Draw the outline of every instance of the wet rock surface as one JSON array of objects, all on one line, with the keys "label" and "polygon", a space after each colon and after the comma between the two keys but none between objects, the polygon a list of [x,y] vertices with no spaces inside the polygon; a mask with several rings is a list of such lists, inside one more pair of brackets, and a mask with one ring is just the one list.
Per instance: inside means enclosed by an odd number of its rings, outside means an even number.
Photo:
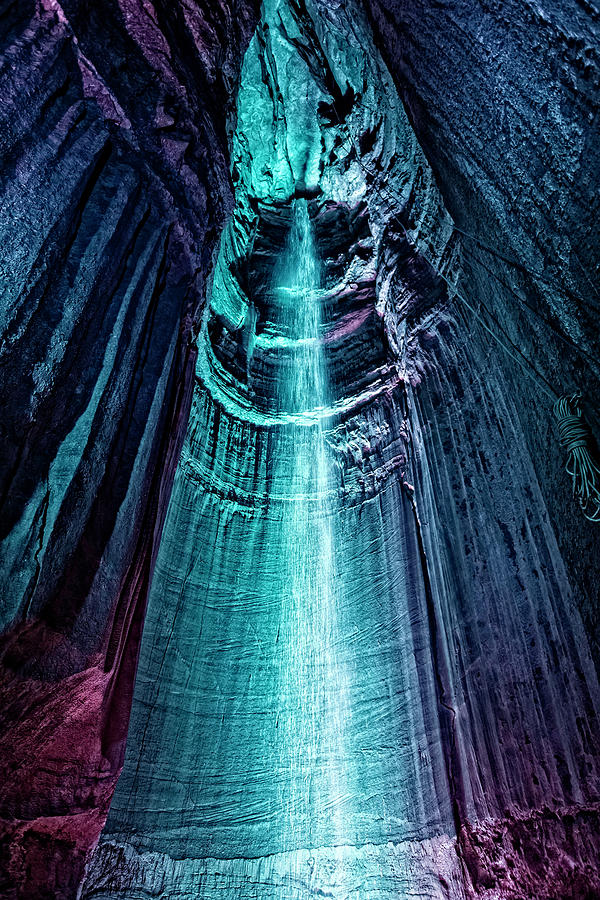
[{"label": "wet rock surface", "polygon": [[529,0],[499,4],[484,2],[367,2],[377,44],[390,68],[409,117],[462,241],[462,290],[518,359],[499,353],[500,377],[519,398],[519,413],[561,549],[578,590],[578,602],[591,634],[598,638],[597,606],[600,562],[594,533],[571,502],[569,482],[561,472],[561,456],[551,451],[553,433],[550,417],[552,400],[544,399],[544,382],[521,360],[519,349],[560,395],[580,390],[586,399],[586,413],[597,432],[599,384],[597,318],[599,306],[599,251],[597,230],[592,226],[598,214],[598,105],[600,82],[597,11],[574,2],[542,4]]},{"label": "wet rock surface", "polygon": [[[469,582],[478,585],[477,611],[470,615],[462,605],[470,591],[462,585],[459,617],[451,631],[449,657],[463,685],[466,709],[481,693],[469,680],[476,673],[492,702],[494,723],[484,740],[504,761],[482,766],[483,750],[476,751],[482,792],[494,799],[481,824],[467,803],[462,815],[468,822],[465,857],[477,891],[490,896],[578,896],[597,892],[597,771],[590,763],[589,727],[598,727],[584,685],[578,701],[552,699],[552,669],[560,681],[568,668],[571,688],[581,683],[582,664],[561,657],[568,639],[563,624],[583,617],[595,666],[598,660],[598,545],[594,530],[573,503],[551,416],[552,390],[560,394],[582,391],[587,414],[598,433],[598,242],[592,223],[597,211],[598,97],[598,23],[595,11],[575,4],[506,3],[369,3],[376,43],[381,48],[462,241],[460,291],[509,350],[493,346],[463,302],[455,334],[468,334],[469,357],[458,372],[448,357],[461,358],[455,347],[445,356],[446,339],[431,341],[432,366],[446,386],[439,388],[427,377],[415,392],[415,403],[425,403],[422,455],[430,460],[461,459],[446,475],[456,499],[463,492],[453,523],[452,569],[456,569],[456,543],[463,545],[470,561],[486,559],[485,568]],[[495,517],[504,537],[487,537],[488,552],[476,551],[470,538],[456,539],[456,522],[471,519],[473,531],[479,531],[471,498],[481,475],[489,491],[499,478],[508,480],[513,497],[520,492],[526,505],[520,514],[497,497]],[[549,621],[538,594],[545,580],[558,578],[557,561],[564,565],[559,605],[552,603],[561,638],[550,637]],[[518,583],[489,592],[489,566],[497,552],[507,554]],[[517,616],[521,647],[508,637],[508,625],[495,626],[487,637],[478,630],[491,609]],[[544,555],[532,549],[540,539],[526,522],[542,497],[545,508],[540,525],[555,536]],[[497,670],[512,658],[528,671],[500,689],[493,689]],[[581,796],[583,820],[581,844],[570,821],[572,797]],[[529,476],[506,470],[502,457],[513,466],[517,456],[531,459]],[[502,658],[484,674],[479,664],[494,655],[493,646],[504,648]],[[439,481],[434,492],[439,518],[438,537],[445,529]],[[498,453],[498,438],[505,440],[506,428],[517,430],[505,452]],[[523,600],[533,604],[532,627],[525,625]],[[566,726],[564,709],[587,709]],[[538,706],[537,725],[524,726],[530,710]],[[526,701],[520,692],[525,684],[539,696]],[[505,851],[510,867],[492,872]],[[498,433],[483,436],[490,417]],[[563,751],[580,747],[571,763]],[[478,622],[476,645],[468,621]],[[471,711],[468,715],[481,724],[486,716]],[[509,758],[509,781],[501,773]],[[513,851],[506,849],[514,828]],[[523,784],[510,783],[515,774]]]},{"label": "wet rock surface", "polygon": [[[599,894],[598,555],[596,533],[573,502],[552,418],[552,392],[585,391],[587,416],[598,435],[598,348],[597,139],[599,22],[590,5],[529,2],[269,2],[242,64],[257,12],[244,3],[48,3],[7,5],[2,21],[4,97],[2,263],[7,289],[2,350],[2,579],[1,896],[74,897],[103,824],[123,760],[141,630],[145,622],[125,763],[102,839],[88,867],[82,897],[357,897],[592,898]],[[300,290],[287,269],[300,208],[314,249]],[[315,318],[299,330],[298,311],[312,303]]]},{"label": "wet rock surface", "polygon": [[242,54],[253,27],[253,5],[206,4],[192,10],[159,3],[3,3],[1,14],[2,167],[1,270],[4,289],[1,358],[2,456],[0,584],[2,600],[0,802],[0,894],[7,897],[75,897],[89,850],[98,838],[122,762],[136,662],[148,587],[190,405],[195,355],[192,338],[217,237],[231,203],[226,132]]}]

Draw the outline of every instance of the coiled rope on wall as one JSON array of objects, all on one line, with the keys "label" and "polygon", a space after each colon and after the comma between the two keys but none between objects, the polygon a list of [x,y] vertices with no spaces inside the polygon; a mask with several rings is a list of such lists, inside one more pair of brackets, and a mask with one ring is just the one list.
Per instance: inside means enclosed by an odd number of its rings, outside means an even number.
[{"label": "coiled rope on wall", "polygon": [[[553,401],[553,409],[557,424],[559,443],[567,453],[566,473],[571,476],[574,496],[577,500],[585,518],[591,522],[600,523],[600,466],[596,463],[597,449],[591,428],[583,416],[582,404],[583,396],[578,393],[567,396],[559,396],[546,379],[520,349],[512,343],[491,312],[484,306],[490,318],[507,338],[510,348],[484,320],[460,292],[453,288],[455,295],[479,321],[484,328],[503,350],[524,369],[543,392]],[[442,273],[437,273],[447,282],[448,286],[453,287]]]},{"label": "coiled rope on wall", "polygon": [[[473,314],[488,333],[513,360],[517,361],[543,392],[553,401],[553,409],[557,424],[559,443],[567,453],[566,472],[572,478],[573,493],[586,519],[591,522],[600,523],[600,467],[596,461],[596,443],[590,427],[583,416],[582,404],[583,396],[578,393],[567,396],[559,396],[546,379],[520,349],[512,343],[491,312],[484,306],[490,318],[509,341],[511,350],[456,288],[453,288],[455,295]],[[453,287],[442,273],[437,273],[447,282],[448,286]]]},{"label": "coiled rope on wall", "polygon": [[554,412],[557,420],[560,443],[567,453],[566,471],[572,477],[573,493],[579,503],[585,517],[591,522],[600,522],[600,470],[593,457],[594,440],[590,429],[583,417],[581,406],[582,400],[581,394],[576,393],[568,397],[560,397],[554,405]]}]

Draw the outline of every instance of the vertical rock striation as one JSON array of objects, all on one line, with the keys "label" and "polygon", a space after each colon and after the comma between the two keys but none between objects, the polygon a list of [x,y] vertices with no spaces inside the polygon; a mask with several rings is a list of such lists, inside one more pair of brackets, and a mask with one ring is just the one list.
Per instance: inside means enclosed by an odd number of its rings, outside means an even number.
[{"label": "vertical rock striation", "polygon": [[597,181],[598,16],[589,3],[396,0],[268,0],[242,63],[258,11],[253,3],[43,0],[1,5],[2,190],[1,466],[0,895],[10,898],[75,897],[121,772],[142,629],[146,617],[125,762],[102,838],[88,866],[82,895],[97,900],[231,896],[260,900],[302,900],[314,896],[585,900],[600,896],[600,760],[597,603],[600,563],[595,532],[574,504],[551,417],[552,395],[584,390],[592,427],[599,425]]},{"label": "vertical rock striation", "polygon": [[217,237],[231,203],[228,169],[228,134],[241,56],[253,26],[253,4],[206,3],[194,6],[136,2],[67,3],[4,3],[1,12],[2,169],[1,268],[4,288],[1,357],[2,431],[0,580],[2,596],[0,772],[0,894],[7,897],[75,897],[87,854],[98,838],[121,766],[147,592],[190,405],[195,353],[192,340]]},{"label": "vertical rock striation", "polygon": [[[444,3],[366,0],[377,43],[390,71],[462,242],[462,290],[509,347],[520,349],[559,394],[583,391],[587,413],[597,432],[599,387],[598,314],[600,308],[598,232],[594,224],[598,215],[598,111],[600,100],[599,19],[593,4],[515,0],[497,5],[484,0]],[[497,358],[504,379],[519,398],[517,409],[568,571],[577,588],[577,600],[590,633],[598,638],[597,605],[600,561],[593,529],[583,520],[572,498],[560,455],[549,451],[555,440],[549,412],[551,404],[535,386],[536,376],[522,359],[516,363],[501,352]]]},{"label": "vertical rock striation", "polygon": [[596,679],[598,626],[597,606],[600,557],[595,532],[573,502],[551,417],[552,393],[584,392],[588,416],[598,426],[598,236],[593,224],[598,207],[598,16],[589,4],[524,2],[386,3],[367,0],[377,44],[386,60],[460,237],[462,249],[456,313],[444,328],[432,330],[411,395],[415,496],[432,583],[432,599],[455,730],[445,751],[455,779],[455,800],[464,856],[476,891],[491,896],[529,897],[596,896],[599,849]]}]

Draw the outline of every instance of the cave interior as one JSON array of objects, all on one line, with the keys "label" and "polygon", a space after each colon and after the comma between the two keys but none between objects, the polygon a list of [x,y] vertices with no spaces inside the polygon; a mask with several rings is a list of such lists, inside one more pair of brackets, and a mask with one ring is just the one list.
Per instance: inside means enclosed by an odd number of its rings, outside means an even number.
[{"label": "cave interior", "polygon": [[1,3],[2,309],[0,744],[0,896],[9,900],[191,898],[383,900],[593,900],[600,897],[599,548],[600,492],[599,215],[600,12],[576,0],[392,0],[104,0]]}]

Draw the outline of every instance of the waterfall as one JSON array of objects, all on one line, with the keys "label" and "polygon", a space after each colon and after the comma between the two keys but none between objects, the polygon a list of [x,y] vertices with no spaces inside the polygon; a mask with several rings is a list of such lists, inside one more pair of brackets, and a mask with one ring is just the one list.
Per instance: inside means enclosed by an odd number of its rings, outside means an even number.
[{"label": "waterfall", "polygon": [[282,605],[282,620],[286,627],[289,651],[282,675],[280,703],[294,697],[295,708],[289,711],[284,749],[290,768],[288,810],[289,846],[317,837],[315,831],[323,832],[324,820],[332,845],[344,839],[347,749],[344,738],[348,727],[349,707],[346,673],[339,657],[338,584],[336,569],[332,475],[326,437],[326,410],[329,398],[328,381],[321,335],[322,325],[320,271],[306,200],[297,200],[279,287],[291,349],[280,387],[283,402],[297,417],[291,428],[291,451],[283,462],[290,496],[284,507],[282,564],[288,573]]},{"label": "waterfall", "polygon": [[[332,417],[336,385],[330,381],[324,333],[332,327],[318,247],[306,202],[299,199],[292,209],[292,224],[258,322],[257,339],[266,391],[277,411],[258,426],[215,400],[216,380],[197,388],[189,438],[179,467],[148,611],[148,641],[143,645],[128,760],[115,795],[98,871],[109,871],[122,896],[133,896],[144,878],[180,898],[259,897],[263,900],[305,900],[324,896],[339,900],[389,900],[400,897],[442,898],[436,867],[423,867],[422,855],[438,854],[447,880],[458,885],[451,840],[440,815],[439,760],[428,732],[435,700],[425,693],[420,675],[429,665],[409,526],[403,528],[401,483],[394,481],[372,502],[355,503],[344,494],[340,433],[350,425]],[[381,415],[375,423],[382,433],[388,425]],[[131,852],[139,853],[135,868],[129,863]],[[203,334],[210,350],[209,328]]]}]

